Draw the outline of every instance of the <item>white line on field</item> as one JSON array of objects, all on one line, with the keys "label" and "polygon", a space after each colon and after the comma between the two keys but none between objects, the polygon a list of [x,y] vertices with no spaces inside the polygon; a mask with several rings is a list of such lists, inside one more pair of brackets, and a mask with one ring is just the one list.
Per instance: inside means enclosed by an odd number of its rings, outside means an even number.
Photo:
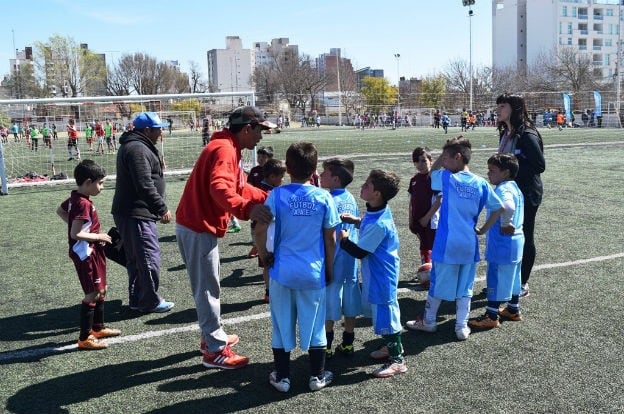
[{"label": "white line on field", "polygon": [[[138,334],[122,336],[114,338],[110,338],[105,341],[109,344],[120,344],[127,343],[174,334],[199,330],[199,326],[195,324],[162,330],[150,331]],[[71,351],[77,348],[76,343],[57,347],[48,347],[19,351],[8,352],[0,354],[0,361],[9,361],[17,359],[33,358]],[[533,270],[535,271],[563,267],[567,267],[595,262],[605,261],[624,257],[624,252],[605,256],[600,256],[592,258],[558,263],[536,265]],[[252,320],[264,319],[270,317],[269,311],[260,313],[221,320],[224,325],[228,325],[242,323]],[[409,288],[399,288],[398,293],[404,293],[414,290]],[[485,280],[485,277],[481,276],[475,280],[480,281]]]}]

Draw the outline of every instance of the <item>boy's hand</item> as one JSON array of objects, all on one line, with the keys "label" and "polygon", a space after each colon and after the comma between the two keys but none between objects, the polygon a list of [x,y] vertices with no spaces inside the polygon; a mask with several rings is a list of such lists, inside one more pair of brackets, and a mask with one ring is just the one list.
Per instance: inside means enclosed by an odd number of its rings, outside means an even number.
[{"label": "boy's hand", "polygon": [[429,221],[431,220],[424,216],[417,220],[421,227],[426,228],[429,226]]},{"label": "boy's hand", "polygon": [[107,234],[105,233],[101,233],[99,234],[98,235],[98,239],[101,244],[106,244],[106,243],[110,244],[112,241],[111,237]]},{"label": "boy's hand", "polygon": [[501,233],[507,235],[511,236],[514,235],[515,231],[515,227],[511,224],[508,225],[502,226],[501,227]]},{"label": "boy's hand", "polygon": [[273,266],[274,262],[274,257],[273,253],[267,251],[263,252],[259,252],[259,256],[263,264],[266,268],[270,268]]},{"label": "boy's hand", "polygon": [[349,231],[345,229],[341,230],[341,231],[338,236],[338,240],[336,241],[340,242],[343,239],[348,239],[349,235]]},{"label": "boy's hand", "polygon": [[360,218],[352,215],[353,214],[347,213],[343,213],[345,214],[341,214],[340,217],[341,221],[342,221],[349,224],[359,224],[360,220]]},{"label": "boy's hand", "polygon": [[483,235],[484,233],[480,227],[474,227],[474,229],[477,235]]}]

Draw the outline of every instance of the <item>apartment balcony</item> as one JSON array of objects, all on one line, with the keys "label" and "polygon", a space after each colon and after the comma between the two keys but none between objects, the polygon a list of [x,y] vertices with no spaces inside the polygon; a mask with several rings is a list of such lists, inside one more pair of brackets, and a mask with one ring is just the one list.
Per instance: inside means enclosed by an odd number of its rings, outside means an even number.
[{"label": "apartment balcony", "polygon": [[601,50],[602,48],[602,46],[596,45],[595,44],[592,48],[592,50],[596,51],[597,50]]},{"label": "apartment balcony", "polygon": [[603,20],[603,16],[601,15],[593,15],[593,19],[596,20]]},{"label": "apartment balcony", "polygon": [[578,14],[578,19],[583,20],[588,20],[588,15],[586,14]]},{"label": "apartment balcony", "polygon": [[578,49],[581,50],[587,50],[587,45],[578,45]]},{"label": "apartment balcony", "polygon": [[592,64],[593,62],[593,66],[603,66],[603,62],[601,61],[593,61]]},{"label": "apartment balcony", "polygon": [[580,35],[588,35],[588,30],[579,30]]}]

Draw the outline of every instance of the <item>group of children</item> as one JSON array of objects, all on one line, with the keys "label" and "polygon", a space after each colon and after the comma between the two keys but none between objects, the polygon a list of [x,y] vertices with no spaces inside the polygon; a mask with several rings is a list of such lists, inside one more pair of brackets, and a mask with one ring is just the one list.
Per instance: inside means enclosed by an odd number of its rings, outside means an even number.
[{"label": "group of children", "polygon": [[107,153],[110,154],[114,153],[117,149],[115,132],[115,127],[111,120],[112,119],[107,119],[103,125],[101,121],[96,120],[93,126],[88,122],[85,129],[85,137],[89,146],[88,150],[93,152],[94,134],[97,141],[97,146],[95,150],[95,155],[104,155],[104,141],[106,141],[107,149]]},{"label": "group of children", "polygon": [[[388,202],[398,194],[400,179],[394,172],[373,169],[360,189],[360,197],[366,204],[366,211],[361,218],[355,197],[345,188],[353,181],[354,165],[349,159],[334,158],[323,161],[319,187],[315,182],[318,154],[314,143],[296,142],[287,149],[285,168],[269,147],[258,149],[258,165],[250,172],[249,181],[269,192],[266,202],[274,217],[272,224],[254,223],[252,233],[254,247],[249,255],[259,257],[265,283],[265,299],[270,305],[274,369],[269,376],[269,383],[281,393],[290,390],[290,354],[299,339],[300,348],[308,351],[310,360],[309,389],[321,390],[333,380],[333,374],[325,368],[326,359],[333,357],[334,325],[344,317],[342,339],[334,352],[345,355],[353,354],[355,319],[361,314],[371,315],[374,332],[383,338],[383,345],[369,355],[385,363],[371,374],[381,379],[407,372],[401,337],[402,325],[397,293],[400,270],[398,234]],[[518,170],[518,162],[512,154],[495,154],[488,161],[488,176],[494,189],[482,178],[470,172],[471,143],[461,136],[447,141],[439,158],[434,162],[427,149],[414,149],[413,160],[417,172],[410,182],[410,230],[420,238],[420,263],[430,269],[428,293],[424,317],[407,322],[408,329],[435,333],[437,312],[442,300],[456,301],[455,331],[458,339],[466,340],[472,330],[499,327],[499,317],[519,322],[520,265],[523,243],[523,197],[513,180]],[[104,327],[103,304],[106,288],[106,264],[102,245],[110,242],[110,236],[100,233],[96,210],[89,198],[101,192],[105,171],[91,160],[84,160],[73,171],[79,188],[58,208],[58,214],[67,222],[70,252],[85,294],[81,308],[79,349],[101,349],[107,346],[100,338],[119,335],[120,331]],[[469,321],[470,304],[479,254],[478,235],[487,234],[487,305],[485,315]],[[483,208],[487,209],[487,220],[479,228],[478,219]],[[281,186],[285,172],[289,175],[291,183]],[[361,286],[358,276],[357,258],[361,261]],[[498,308],[507,301],[505,309]]]}]

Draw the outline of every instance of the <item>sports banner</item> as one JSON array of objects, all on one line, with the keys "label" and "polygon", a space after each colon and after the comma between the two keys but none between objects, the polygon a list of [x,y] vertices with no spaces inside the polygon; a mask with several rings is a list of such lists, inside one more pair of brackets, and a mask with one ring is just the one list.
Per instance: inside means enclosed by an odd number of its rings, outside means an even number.
[{"label": "sports banner", "polygon": [[600,92],[596,91],[593,92],[594,96],[595,104],[595,108],[594,112],[596,117],[602,116],[601,109],[601,104],[602,98]]},{"label": "sports banner", "polygon": [[565,93],[563,93],[563,102],[565,113],[566,118],[569,122],[572,118],[571,105],[571,99],[569,94]]}]

